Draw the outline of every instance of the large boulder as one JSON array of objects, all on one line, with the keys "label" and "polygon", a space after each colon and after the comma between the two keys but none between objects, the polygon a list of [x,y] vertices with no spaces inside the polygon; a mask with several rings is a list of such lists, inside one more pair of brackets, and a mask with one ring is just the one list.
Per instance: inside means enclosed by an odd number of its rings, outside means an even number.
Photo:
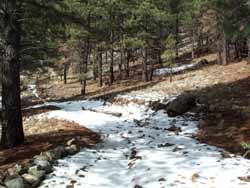
[{"label": "large boulder", "polygon": [[168,103],[166,107],[167,114],[171,117],[175,117],[183,114],[187,112],[192,108],[196,106],[196,97],[194,95],[190,94],[183,94],[185,95],[181,95],[170,101]]}]

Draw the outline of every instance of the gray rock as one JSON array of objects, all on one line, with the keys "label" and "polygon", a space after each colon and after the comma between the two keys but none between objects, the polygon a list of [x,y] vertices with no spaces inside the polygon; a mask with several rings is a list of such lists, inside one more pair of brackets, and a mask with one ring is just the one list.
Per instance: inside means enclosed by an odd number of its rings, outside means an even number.
[{"label": "gray rock", "polygon": [[43,169],[41,170],[45,170],[47,172],[45,173],[50,173],[52,171],[52,167],[49,161],[42,159],[44,158],[37,157],[33,159],[33,163],[37,166],[39,166]]},{"label": "gray rock", "polygon": [[168,114],[170,117],[174,117],[180,115],[181,115],[187,112],[192,108],[196,106],[196,97],[190,94],[186,94],[184,95],[178,96],[177,98],[171,101],[170,100],[167,106],[166,110]]},{"label": "gray rock", "polygon": [[77,153],[79,151],[76,145],[73,145],[69,146],[65,148],[68,155],[73,155]]},{"label": "gray rock", "polygon": [[61,159],[59,158],[62,156],[58,155],[58,153],[53,150],[48,150],[50,151],[42,152],[41,155],[46,157],[49,159],[47,160],[53,163],[55,160]]},{"label": "gray rock", "polygon": [[23,178],[19,176],[10,176],[6,178],[5,183],[6,187],[9,188],[23,188],[25,187],[24,184]]},{"label": "gray rock", "polygon": [[67,154],[66,150],[64,146],[59,146],[55,148],[54,147],[53,151],[55,155],[56,158],[57,156],[57,159],[65,157]]},{"label": "gray rock", "polygon": [[34,176],[40,180],[44,179],[46,174],[46,171],[41,168],[43,167],[37,166],[32,166],[34,167],[30,167],[28,171],[29,174]]},{"label": "gray rock", "polygon": [[30,174],[23,174],[22,176],[24,180],[30,187],[34,188],[38,186],[41,182],[41,180],[35,176],[34,176]]},{"label": "gray rock", "polygon": [[15,165],[16,172],[20,175],[25,174],[23,173],[27,173],[28,167],[27,166],[23,166],[18,164]]}]

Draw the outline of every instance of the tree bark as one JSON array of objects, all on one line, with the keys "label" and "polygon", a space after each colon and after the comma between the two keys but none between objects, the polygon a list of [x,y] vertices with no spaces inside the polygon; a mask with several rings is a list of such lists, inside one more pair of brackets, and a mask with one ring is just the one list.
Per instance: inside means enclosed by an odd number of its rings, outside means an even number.
[{"label": "tree bark", "polygon": [[222,42],[223,42],[221,38],[222,37],[220,33],[217,38],[217,62],[218,64],[222,64],[223,60],[222,54],[223,52],[223,46]]},{"label": "tree bark", "polygon": [[148,74],[148,50],[146,47],[144,50],[144,56],[143,71],[143,79],[146,83],[147,82],[149,81]]},{"label": "tree bark", "polygon": [[177,14],[176,21],[176,29],[175,34],[176,34],[175,38],[177,39],[175,39],[176,41],[175,45],[176,57],[180,56],[179,55],[179,46],[178,48],[179,42],[179,14]]},{"label": "tree bark", "polygon": [[222,64],[224,65],[228,64],[228,41],[227,41],[225,33],[223,33],[222,38]]},{"label": "tree bark", "polygon": [[131,55],[130,50],[127,50],[126,55],[127,53],[125,65],[126,79],[129,79],[130,75],[130,66],[129,68],[130,64],[129,66],[130,61],[130,57]]},{"label": "tree bark", "polygon": [[99,55],[98,66],[98,77],[99,81],[98,79],[99,85],[101,88],[103,85],[103,77],[102,76],[103,72],[102,74],[103,69],[102,54],[102,50],[100,50],[102,49],[98,50]]},{"label": "tree bark", "polygon": [[66,62],[63,66],[63,72],[64,84],[67,84],[67,66]]},{"label": "tree bark", "polygon": [[113,31],[111,28],[111,50],[110,48],[111,58],[109,68],[109,79],[110,85],[112,85],[114,81],[114,51],[113,46],[114,38]]},{"label": "tree bark", "polygon": [[24,139],[24,134],[23,129],[21,109],[20,86],[20,62],[19,57],[21,38],[21,25],[19,21],[19,8],[16,0],[10,0],[6,2],[7,4],[5,12],[3,40],[4,45],[3,54],[2,71],[3,75],[2,86],[2,121],[2,130],[1,145],[6,148],[12,148],[23,143]]},{"label": "tree bark", "polygon": [[123,58],[123,50],[121,47],[120,57],[120,61],[118,65],[119,71],[119,80],[122,80],[122,72]]},{"label": "tree bark", "polygon": [[250,38],[248,39],[247,40],[247,45],[248,49],[247,62],[250,63]]}]

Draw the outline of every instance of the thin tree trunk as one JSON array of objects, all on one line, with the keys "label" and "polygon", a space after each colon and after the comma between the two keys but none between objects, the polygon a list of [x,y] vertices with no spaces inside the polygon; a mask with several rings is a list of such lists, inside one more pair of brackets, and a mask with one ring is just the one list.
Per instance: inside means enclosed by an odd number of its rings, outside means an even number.
[{"label": "thin tree trunk", "polygon": [[111,57],[109,69],[109,79],[110,85],[112,85],[114,81],[114,48],[113,50],[114,35],[112,28],[111,31],[111,50],[110,48]]},{"label": "thin tree trunk", "polygon": [[19,56],[21,36],[21,27],[18,16],[18,8],[16,0],[6,1],[8,10],[5,11],[4,22],[4,32],[3,41],[4,45],[3,54],[2,71],[3,75],[2,86],[2,121],[2,130],[1,145],[6,148],[12,148],[18,145],[23,143],[24,139],[24,135],[22,121],[21,107],[20,88],[20,69]]},{"label": "thin tree trunk", "polygon": [[86,93],[87,78],[88,68],[89,52],[90,51],[89,46],[90,48],[90,43],[89,39],[87,39],[88,41],[86,42],[85,53],[83,67],[83,73],[82,77],[83,76],[81,84],[81,95],[85,95]]},{"label": "thin tree trunk", "polygon": [[102,74],[103,69],[102,54],[102,50],[100,50],[102,49],[98,50],[99,55],[98,66],[98,77],[99,81],[98,79],[99,85],[101,88],[103,85],[103,77],[102,76],[103,72]]},{"label": "thin tree trunk", "polygon": [[228,44],[225,33],[223,33],[222,42],[222,49],[223,47],[222,52],[223,52],[222,55],[222,64],[225,65],[228,63]]},{"label": "thin tree trunk", "polygon": [[179,16],[177,13],[176,22],[176,29],[175,33],[176,31],[175,35],[176,34],[175,38],[176,42],[175,45],[176,57],[180,56],[179,55]]},{"label": "thin tree trunk", "polygon": [[192,59],[196,58],[195,57],[195,33],[193,28],[192,30]]},{"label": "thin tree trunk", "polygon": [[129,65],[130,61],[130,50],[127,50],[126,54],[127,56],[126,55],[125,69],[126,75],[126,79],[129,79],[130,75],[130,63]]},{"label": "thin tree trunk", "polygon": [[148,51],[146,47],[144,50],[144,56],[143,71],[143,79],[146,83],[147,82],[149,81],[148,74],[148,69],[147,71],[148,67]]},{"label": "thin tree trunk", "polygon": [[67,84],[67,66],[66,62],[63,66],[63,72],[64,84]]},{"label": "thin tree trunk", "polygon": [[248,39],[247,40],[247,44],[248,50],[247,48],[248,51],[247,60],[248,58],[247,62],[250,63],[250,38]]},{"label": "thin tree trunk", "polygon": [[218,64],[222,64],[223,63],[223,59],[222,55],[223,51],[223,44],[221,43],[223,43],[220,33],[217,38],[217,62]]},{"label": "thin tree trunk", "polygon": [[157,50],[157,57],[158,63],[162,68],[163,66],[163,62],[161,56],[161,50]]},{"label": "thin tree trunk", "polygon": [[118,65],[119,71],[119,80],[122,80],[122,72],[123,58],[123,50],[121,47],[120,57],[120,61]]}]

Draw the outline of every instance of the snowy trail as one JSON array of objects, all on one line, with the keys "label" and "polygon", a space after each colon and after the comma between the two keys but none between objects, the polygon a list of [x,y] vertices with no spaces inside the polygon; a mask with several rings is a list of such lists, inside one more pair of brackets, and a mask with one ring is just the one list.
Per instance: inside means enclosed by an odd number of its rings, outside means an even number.
[{"label": "snowy trail", "polygon": [[[249,175],[250,161],[244,159],[240,157],[226,158],[221,157],[223,150],[215,147],[202,144],[190,137],[197,129],[197,122],[192,118],[169,118],[163,111],[155,112],[144,105],[139,105],[131,103],[125,105],[107,104],[105,105],[103,101],[80,101],[76,102],[52,103],[63,109],[59,111],[54,111],[40,115],[40,118],[44,117],[64,119],[74,121],[91,129],[102,134],[104,142],[91,149],[84,149],[79,153],[71,157],[60,160],[54,171],[45,181],[41,188],[51,187],[56,188],[73,187],[78,188],[82,187],[87,188],[131,188],[135,187],[152,188],[174,187],[181,188],[202,188],[206,187],[225,188],[242,188],[249,187],[250,184],[239,180],[238,177]],[[82,107],[105,111],[123,113],[121,118],[113,116],[86,110],[82,111]],[[168,129],[173,126],[183,129],[178,133],[169,131]]]}]

